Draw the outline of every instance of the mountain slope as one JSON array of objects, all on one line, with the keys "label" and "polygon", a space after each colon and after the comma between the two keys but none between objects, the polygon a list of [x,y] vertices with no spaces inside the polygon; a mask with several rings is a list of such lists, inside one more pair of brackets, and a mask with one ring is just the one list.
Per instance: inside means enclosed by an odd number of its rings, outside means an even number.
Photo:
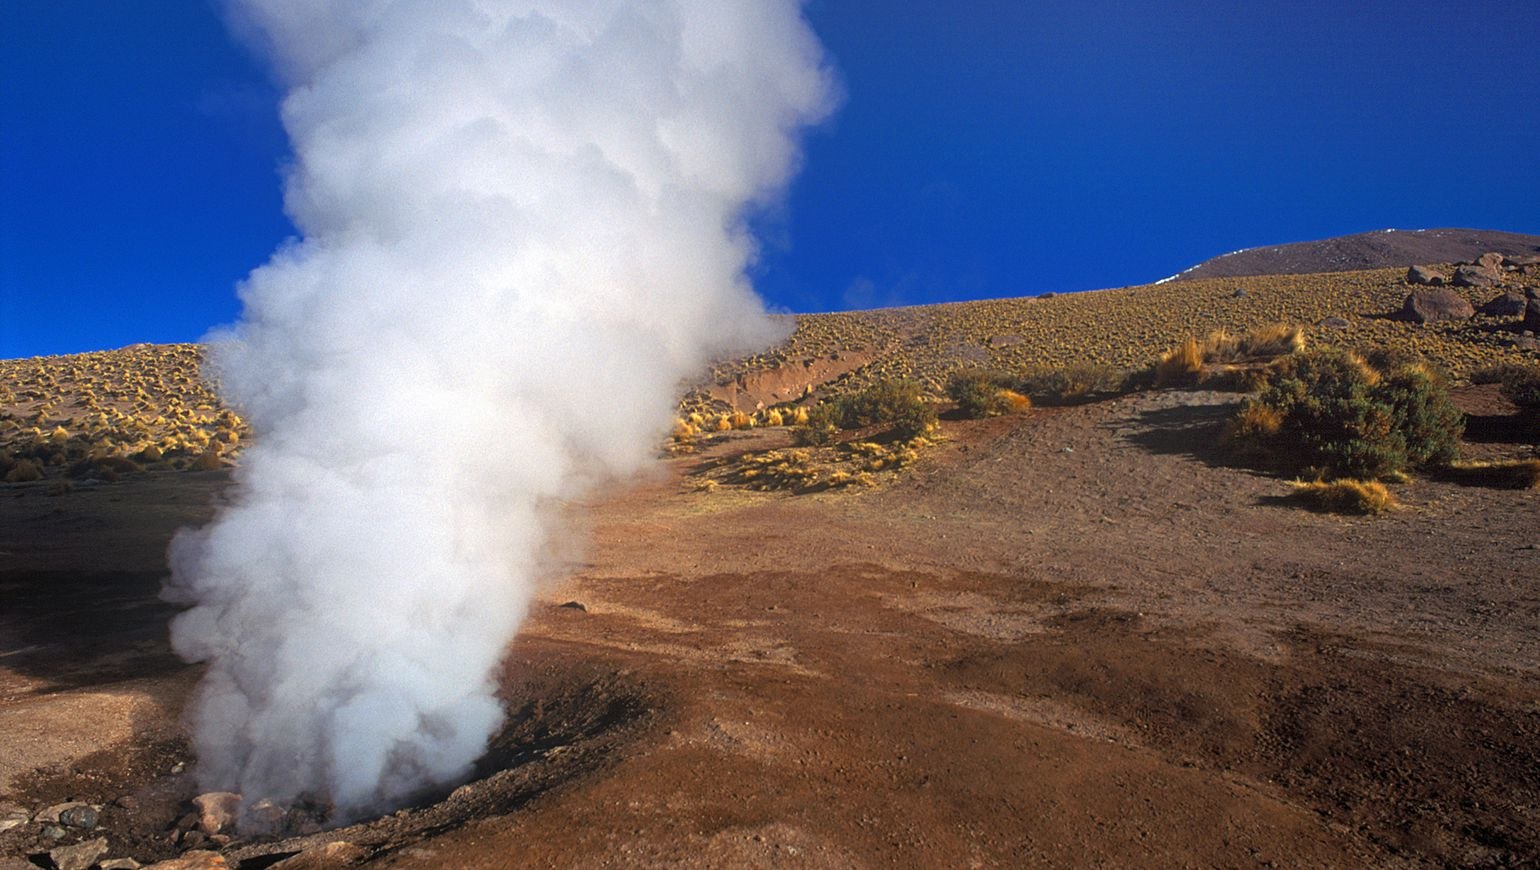
[{"label": "mountain slope", "polygon": [[1507,255],[1540,255],[1540,236],[1499,231],[1456,228],[1419,230],[1383,230],[1319,240],[1253,248],[1225,254],[1201,263],[1167,280],[1186,280],[1274,274],[1304,274],[1361,270],[1471,260],[1483,253],[1493,251]]}]

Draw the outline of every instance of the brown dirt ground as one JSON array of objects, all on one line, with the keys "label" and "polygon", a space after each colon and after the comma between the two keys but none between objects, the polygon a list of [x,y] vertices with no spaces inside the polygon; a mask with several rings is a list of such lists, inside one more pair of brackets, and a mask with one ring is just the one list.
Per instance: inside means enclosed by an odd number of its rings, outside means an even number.
[{"label": "brown dirt ground", "polygon": [[[1517,865],[1540,860],[1540,495],[1419,481],[1396,488],[1406,508],[1375,519],[1311,514],[1280,503],[1285,482],[1227,464],[1212,445],[1232,395],[1167,391],[946,427],[950,438],[896,484],[871,491],[800,496],[692,489],[690,471],[719,452],[771,446],[788,437],[782,430],[734,433],[703,454],[667,460],[660,474],[622,494],[573,508],[585,531],[570,575],[548,587],[509,654],[503,686],[513,715],[473,784],[394,816],[296,841],[232,844],[226,855],[254,868],[322,839],[349,839],[386,867],[538,866]],[[164,643],[169,608],[154,598],[170,532],[204,516],[226,477],[214,472],[148,475],[51,496],[43,484],[0,489],[0,798],[34,808],[71,797],[101,803],[112,855],[164,858],[190,785],[173,767],[188,757],[176,716],[198,672],[177,662]],[[35,825],[0,833],[0,856],[37,853]],[[1484,456],[1534,449],[1483,443]],[[1496,414],[1490,389],[1470,400]],[[125,794],[139,800],[132,812],[110,803]]]}]

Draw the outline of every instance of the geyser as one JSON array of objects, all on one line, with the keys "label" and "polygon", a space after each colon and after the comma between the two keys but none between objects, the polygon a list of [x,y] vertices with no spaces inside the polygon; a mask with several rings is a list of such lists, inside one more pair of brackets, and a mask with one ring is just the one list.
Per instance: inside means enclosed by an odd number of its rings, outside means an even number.
[{"label": "geyser", "polygon": [[667,426],[678,385],[714,355],[752,348],[775,337],[743,273],[754,253],[743,212],[781,190],[798,161],[798,131],[830,111],[832,89],[821,49],[794,0],[243,0],[230,9],[239,31],[266,52],[287,91],[281,111],[294,154],[286,175],[286,208],[302,237],[283,246],[241,285],[242,321],[213,341],[212,363],[226,397],[246,415],[254,430],[227,503],[207,527],[177,536],[167,596],[191,605],[171,627],[177,651],[209,667],[191,711],[200,786],[283,802],[304,795],[331,801],[342,818],[378,810],[466,776],[501,718],[492,673],[526,610],[542,545],[554,531],[550,505],[645,465]]}]

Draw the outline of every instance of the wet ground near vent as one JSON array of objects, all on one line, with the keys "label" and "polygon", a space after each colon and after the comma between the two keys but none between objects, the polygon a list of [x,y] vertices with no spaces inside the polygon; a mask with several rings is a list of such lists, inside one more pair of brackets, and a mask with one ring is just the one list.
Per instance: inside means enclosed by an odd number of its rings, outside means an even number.
[{"label": "wet ground near vent", "polygon": [[[950,439],[897,484],[876,491],[793,497],[732,491],[694,492],[686,475],[701,457],[670,459],[659,477],[591,506],[573,575],[546,588],[509,655],[502,684],[513,716],[472,785],[399,814],[303,839],[229,846],[230,864],[258,868],[319,840],[348,839],[378,866],[715,866],[1200,865],[1525,864],[1540,856],[1540,496],[1419,481],[1397,490],[1407,509],[1376,519],[1345,519],[1279,506],[1283,482],[1229,465],[1212,448],[1226,395],[1168,392],[978,423],[948,423]],[[0,489],[0,799],[30,810],[70,798],[99,804],[110,857],[165,858],[187,788],[174,766],[188,759],[178,715],[198,673],[169,656],[156,590],[171,530],[205,515],[222,477],[184,473],[55,494],[28,485]],[[0,832],[0,856],[36,853],[36,825]],[[783,432],[735,434],[720,450],[775,444]],[[1532,449],[1489,439],[1472,447],[1483,456]]]}]

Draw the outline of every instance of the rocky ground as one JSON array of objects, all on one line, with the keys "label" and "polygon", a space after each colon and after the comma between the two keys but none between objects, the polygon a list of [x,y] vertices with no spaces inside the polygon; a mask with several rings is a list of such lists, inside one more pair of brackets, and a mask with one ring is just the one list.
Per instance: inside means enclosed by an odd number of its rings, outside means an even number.
[{"label": "rocky ground", "polygon": [[[275,837],[220,830],[195,808],[179,711],[198,675],[169,652],[158,586],[170,533],[205,517],[227,471],[150,472],[92,485],[10,484],[0,494],[0,862],[0,868],[182,858],[185,866],[530,866],[1521,865],[1540,861],[1540,494],[1421,480],[1395,487],[1404,507],[1382,517],[1346,518],[1302,511],[1282,501],[1287,483],[1231,464],[1213,446],[1234,394],[1163,391],[979,422],[947,421],[944,441],[891,484],[801,496],[697,485],[723,455],[783,445],[784,429],[725,433],[700,453],[669,458],[659,476],[576,510],[584,556],[548,587],[509,653],[502,679],[511,717],[472,783],[399,813],[338,830],[306,830],[303,818]],[[1536,447],[1479,424],[1467,449],[1476,456],[1532,455]],[[1481,421],[1506,412],[1491,388],[1460,397]]]}]

